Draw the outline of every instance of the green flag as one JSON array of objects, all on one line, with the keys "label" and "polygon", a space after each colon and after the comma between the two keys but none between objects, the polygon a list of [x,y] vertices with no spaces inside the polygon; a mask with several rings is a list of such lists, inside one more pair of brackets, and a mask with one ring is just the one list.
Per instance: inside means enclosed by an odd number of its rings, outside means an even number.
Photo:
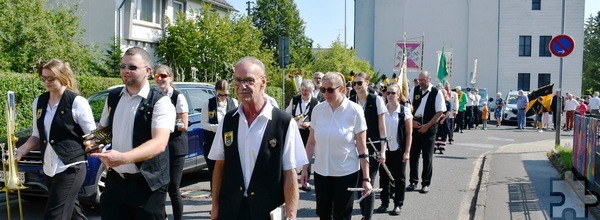
[{"label": "green flag", "polygon": [[446,59],[444,51],[444,49],[442,49],[442,50],[439,63],[437,75],[438,78],[442,84],[443,85],[445,85],[446,80],[445,79],[448,75],[448,73],[446,65]]}]

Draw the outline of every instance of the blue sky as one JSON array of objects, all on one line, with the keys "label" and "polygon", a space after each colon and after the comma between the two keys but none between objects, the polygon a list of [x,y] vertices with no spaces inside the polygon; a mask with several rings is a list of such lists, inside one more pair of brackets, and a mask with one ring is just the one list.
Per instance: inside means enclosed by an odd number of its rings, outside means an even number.
[{"label": "blue sky", "polygon": [[[306,24],[305,34],[314,40],[314,48],[318,45],[322,47],[329,47],[334,40],[339,37],[341,41],[344,41],[344,3],[346,3],[346,40],[348,45],[353,45],[354,38],[353,35],[354,30],[353,23],[354,17],[353,12],[354,0],[295,0],[301,16]],[[596,14],[600,9],[600,0],[585,0],[585,19],[589,18],[591,14]],[[227,0],[241,13],[246,14],[247,0]],[[254,0],[249,1],[256,2]]]}]

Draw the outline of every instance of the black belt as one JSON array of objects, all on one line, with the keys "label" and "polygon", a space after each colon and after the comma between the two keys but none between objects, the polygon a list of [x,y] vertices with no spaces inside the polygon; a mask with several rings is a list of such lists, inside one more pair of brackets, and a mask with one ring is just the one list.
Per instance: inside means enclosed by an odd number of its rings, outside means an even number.
[{"label": "black belt", "polygon": [[132,173],[119,173],[111,169],[110,171],[113,172],[119,176],[124,179],[135,179],[143,177],[144,176],[140,173],[130,174]]}]

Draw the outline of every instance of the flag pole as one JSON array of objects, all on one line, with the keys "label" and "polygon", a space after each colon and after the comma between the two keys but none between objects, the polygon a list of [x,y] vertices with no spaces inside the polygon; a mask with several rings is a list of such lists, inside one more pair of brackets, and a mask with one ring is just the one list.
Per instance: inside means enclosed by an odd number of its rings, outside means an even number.
[{"label": "flag pole", "polygon": [[423,31],[421,38],[421,46],[422,44],[421,48],[422,52],[421,50],[421,61],[420,70],[421,72],[423,68],[424,58],[424,33]]}]

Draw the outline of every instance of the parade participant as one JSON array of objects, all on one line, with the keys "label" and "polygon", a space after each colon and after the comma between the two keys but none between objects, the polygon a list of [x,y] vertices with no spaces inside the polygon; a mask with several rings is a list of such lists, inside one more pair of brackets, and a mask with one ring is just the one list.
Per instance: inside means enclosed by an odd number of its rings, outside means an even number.
[{"label": "parade participant", "polygon": [[91,108],[87,100],[78,94],[77,84],[72,71],[68,63],[53,58],[38,69],[38,75],[43,85],[48,90],[33,101],[33,120],[32,133],[28,140],[16,150],[16,157],[17,161],[32,150],[41,147],[43,156],[43,173],[46,177],[49,195],[44,211],[44,219],[86,219],[78,199],[78,194],[83,184],[87,172],[86,165],[86,160],[84,156],[83,135],[89,133],[96,128]]},{"label": "parade participant", "polygon": [[380,176],[380,180],[379,184],[382,189],[380,196],[382,203],[380,207],[375,210],[379,213],[386,212],[389,205],[389,198],[391,193],[395,195],[393,200],[394,204],[394,208],[388,213],[391,215],[399,215],[404,202],[406,181],[406,163],[409,159],[412,140],[412,116],[410,108],[404,105],[399,103],[400,98],[402,95],[400,87],[396,84],[392,84],[387,89],[386,93],[388,102],[387,106],[387,111],[385,114],[386,132],[389,136],[388,151],[385,152],[386,156],[386,164],[394,179],[393,193],[390,188],[391,182],[389,177],[384,172]]},{"label": "parade participant", "polygon": [[412,88],[409,97],[413,106],[413,139],[410,158],[410,183],[406,191],[414,191],[419,181],[418,169],[421,152],[423,159],[423,167],[421,177],[421,188],[420,193],[428,193],[431,180],[433,167],[432,165],[434,145],[434,139],[438,129],[438,121],[446,109],[443,96],[431,83],[431,77],[429,71],[422,71],[418,77],[419,85]]},{"label": "parade participant", "polygon": [[299,197],[296,167],[304,165],[308,163],[296,122],[289,115],[267,103],[264,98],[264,92],[267,82],[265,66],[261,61],[253,57],[244,57],[236,62],[234,69],[233,83],[235,87],[235,92],[241,103],[237,110],[228,112],[223,119],[223,123],[217,130],[210,153],[209,158],[216,161],[213,174],[211,219],[270,219],[270,212],[285,202],[285,217],[295,219]]},{"label": "parade participant", "polygon": [[502,123],[502,112],[504,104],[504,100],[500,97],[503,95],[499,92],[496,94],[495,107],[494,112],[494,116],[496,120],[496,127],[500,127]]},{"label": "parade participant", "polygon": [[453,140],[454,135],[455,119],[456,119],[458,115],[459,105],[458,94],[450,89],[452,88],[448,82],[445,86],[445,91],[449,94],[451,107],[452,108],[448,109],[449,113],[447,118],[446,119],[446,125],[448,128],[448,142],[450,145],[453,143],[454,139]]},{"label": "parade participant", "polygon": [[[309,138],[307,143],[306,152],[309,157],[315,156],[314,169],[314,177],[316,200],[316,211],[320,219],[351,219],[353,207],[353,192],[346,190],[357,186],[357,182],[364,190],[363,195],[369,194],[372,188],[369,173],[369,157],[366,142],[366,134],[367,126],[361,106],[348,100],[345,96],[345,83],[343,75],[339,73],[328,72],[323,78],[323,85],[320,89],[327,101],[319,104],[313,109]],[[300,179],[303,185],[307,183],[308,179],[307,170],[309,165],[305,165]],[[365,178],[359,180],[359,171]]]},{"label": "parade participant", "polygon": [[456,86],[456,88],[455,88],[458,98],[459,107],[458,108],[458,114],[456,118],[456,124],[457,124],[455,129],[454,132],[458,132],[463,133],[463,130],[465,126],[465,114],[466,110],[467,98],[466,94],[462,91],[460,86]]},{"label": "parade participant", "polygon": [[175,90],[173,82],[173,73],[171,67],[164,65],[156,65],[154,72],[154,79],[156,84],[164,95],[170,98],[171,102],[175,107],[176,111],[176,126],[173,133],[170,134],[168,145],[169,154],[170,178],[171,180],[168,187],[168,192],[172,206],[174,220],[178,220],[182,219],[183,213],[183,203],[180,190],[180,185],[185,161],[185,157],[188,153],[188,137],[187,133],[188,121],[188,104],[184,95]]},{"label": "parade participant", "polygon": [[315,98],[320,102],[326,101],[325,100],[323,93],[320,92],[320,88],[322,85],[322,77],[325,75],[321,72],[315,72],[314,74],[313,72],[314,88],[311,96]]},{"label": "parade participant", "polygon": [[[310,131],[309,129],[311,113],[314,107],[318,104],[318,100],[316,98],[312,97],[312,93],[314,86],[311,80],[305,80],[301,82],[300,90],[300,94],[295,96],[291,99],[289,104],[285,111],[290,114],[291,114],[298,124],[299,129],[300,133],[304,146],[306,146]],[[306,191],[310,191],[311,189],[309,185],[305,186],[301,186],[300,190]],[[311,168],[309,163],[308,174],[310,178]]]},{"label": "parade participant", "polygon": [[201,126],[204,130],[204,137],[203,141],[204,151],[204,157],[207,164],[210,178],[212,184],[212,177],[215,161],[208,158],[216,131],[221,124],[226,113],[237,108],[239,102],[235,99],[230,97],[229,86],[227,80],[221,79],[215,83],[215,88],[216,96],[209,99],[202,108],[201,121]]},{"label": "parade participant", "polygon": [[[101,213],[102,219],[149,219],[164,220],[166,216],[164,211],[167,189],[170,179],[168,151],[166,149],[170,135],[174,131],[176,118],[176,111],[170,99],[155,87],[149,85],[148,78],[152,71],[150,54],[142,48],[132,47],[125,52],[122,58],[120,66],[120,74],[126,87],[110,90],[100,121],[100,127],[110,127],[112,131],[112,149],[108,150],[103,149],[99,152],[92,153],[91,156],[99,158],[107,169],[105,187],[100,199]],[[88,145],[88,149],[92,147]]]},{"label": "parade participant", "polygon": [[[356,95],[351,97],[350,100],[360,105],[364,112],[364,116],[367,123],[367,135],[368,141],[372,142],[379,141],[378,143],[368,144],[369,155],[373,155],[375,151],[383,152],[379,161],[375,160],[371,160],[369,164],[370,172],[368,177],[371,179],[375,179],[379,168],[379,164],[385,162],[385,155],[387,139],[385,123],[385,117],[384,113],[386,112],[385,103],[381,97],[368,91],[369,76],[365,72],[360,72],[355,75],[352,83],[353,87],[356,91]],[[370,219],[373,213],[374,207],[375,196],[372,194],[360,202],[361,212],[364,219]],[[359,178],[364,178],[363,176],[359,176]]]},{"label": "parade participant", "polygon": [[[447,117],[452,113],[449,111],[445,111],[442,115],[439,120],[438,130],[436,134],[435,141],[434,154],[436,150],[437,152],[438,150],[441,155],[445,151],[446,143],[449,131],[448,132],[449,129],[446,123],[446,122]],[[444,89],[439,89],[438,91],[443,94],[444,99],[444,103],[446,107],[447,110],[452,108],[451,107],[451,103],[450,99],[448,95]]]}]

